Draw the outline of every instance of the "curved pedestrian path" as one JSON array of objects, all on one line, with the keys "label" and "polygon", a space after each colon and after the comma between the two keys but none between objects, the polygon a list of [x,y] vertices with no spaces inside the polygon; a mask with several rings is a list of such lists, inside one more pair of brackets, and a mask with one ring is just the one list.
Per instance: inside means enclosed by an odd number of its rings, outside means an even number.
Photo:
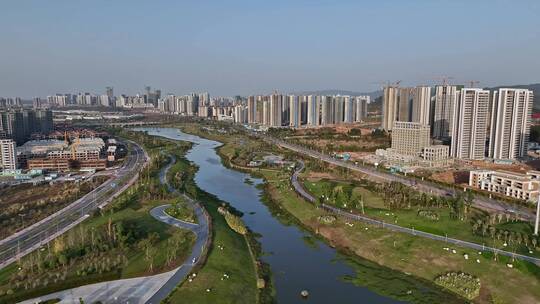
[{"label": "curved pedestrian path", "polygon": [[170,156],[170,162],[160,173],[160,180],[171,192],[183,196],[194,209],[197,219],[197,224],[182,221],[168,215],[165,211],[170,205],[164,205],[153,208],[150,213],[155,219],[179,228],[191,230],[196,236],[195,244],[190,255],[184,264],[168,272],[150,276],[102,282],[61,291],[21,302],[22,303],[37,303],[52,299],[60,299],[60,303],[73,303],[79,304],[81,299],[86,303],[93,303],[97,302],[108,303],[159,303],[169,295],[179,283],[183,281],[197,263],[204,251],[210,236],[209,229],[209,218],[201,205],[185,195],[180,193],[167,182],[167,173],[176,160],[173,156]]},{"label": "curved pedestrian path", "polygon": [[[441,241],[450,244],[470,248],[481,251],[487,251],[533,263],[540,266],[540,259],[526,255],[514,253],[491,247],[457,239],[416,230],[374,219],[364,216],[348,212],[336,207],[322,203],[321,208],[333,213],[347,218],[351,220],[364,222],[370,224],[394,231],[401,232],[430,239]],[[297,168],[291,177],[291,182],[296,192],[306,200],[312,203],[316,202],[316,198],[304,189],[303,185],[298,180],[298,175],[304,168],[304,163],[299,160]]]}]

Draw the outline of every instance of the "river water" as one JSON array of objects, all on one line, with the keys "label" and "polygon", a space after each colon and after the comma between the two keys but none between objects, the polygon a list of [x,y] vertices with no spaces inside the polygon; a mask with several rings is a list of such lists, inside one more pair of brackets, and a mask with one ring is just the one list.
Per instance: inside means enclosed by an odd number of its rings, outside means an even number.
[{"label": "river water", "polygon": [[[259,240],[265,253],[263,260],[269,264],[273,275],[274,284],[278,303],[398,303],[396,300],[380,295],[364,287],[358,286],[343,280],[343,276],[356,276],[354,269],[340,257],[336,250],[328,246],[324,242],[312,238],[311,234],[294,225],[287,225],[281,222],[273,216],[268,208],[261,200],[262,191],[257,186],[262,180],[254,178],[247,174],[229,169],[223,166],[220,159],[215,150],[221,143],[205,139],[192,135],[183,133],[177,129],[161,128],[139,128],[140,131],[146,131],[151,135],[161,136],[166,138],[196,143],[186,156],[188,160],[194,162],[199,168],[195,178],[197,185],[206,192],[213,194],[220,199],[229,203],[235,208],[244,213],[243,219],[250,229],[262,235]],[[309,291],[309,299],[302,299],[299,294],[304,289]],[[246,179],[250,179],[253,183],[245,183]],[[306,243],[306,239],[312,240]]]}]

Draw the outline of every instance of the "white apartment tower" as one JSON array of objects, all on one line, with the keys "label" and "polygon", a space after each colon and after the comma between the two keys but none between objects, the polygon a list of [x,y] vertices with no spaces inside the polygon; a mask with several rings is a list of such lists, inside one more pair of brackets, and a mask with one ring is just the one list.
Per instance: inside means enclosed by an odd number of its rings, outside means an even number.
[{"label": "white apartment tower", "polygon": [[289,98],[289,115],[290,113],[289,121],[289,125],[292,127],[298,128],[300,126],[301,122],[301,113],[299,96],[293,95],[291,95],[287,98]]},{"label": "white apartment tower", "polygon": [[440,85],[436,86],[435,95],[434,112],[433,133],[433,137],[439,139],[446,139],[450,137],[452,129],[453,115],[453,108],[456,101],[457,95],[457,87],[449,85]]},{"label": "white apartment tower", "polygon": [[269,126],[276,127],[280,127],[282,124],[282,106],[283,96],[279,94],[273,94],[270,96],[269,109]]},{"label": "white apartment tower", "polygon": [[333,100],[332,96],[321,96],[321,125],[329,125],[334,123],[334,111]]},{"label": "white apartment tower", "polygon": [[367,105],[370,101],[370,97],[368,96],[356,96],[354,102],[355,116],[354,121],[356,122],[360,122],[364,120],[367,116]]},{"label": "white apartment tower", "polygon": [[311,126],[315,126],[319,125],[320,101],[320,96],[310,95],[309,94],[307,101],[307,125]]},{"label": "white apartment tower", "polygon": [[423,125],[430,125],[430,117],[431,95],[431,87],[423,86],[415,87],[413,91],[414,93],[412,105],[411,121],[419,123]]},{"label": "white apartment tower", "polygon": [[247,112],[248,110],[247,118],[247,122],[251,124],[254,123],[256,123],[256,103],[255,96],[249,96],[247,100]]},{"label": "white apartment tower", "polygon": [[354,99],[349,96],[345,96],[343,97],[342,97],[344,101],[344,115],[343,122],[346,123],[350,123],[354,122],[354,113],[355,115],[354,106]]},{"label": "white apartment tower", "polygon": [[17,166],[17,161],[14,141],[10,139],[0,139],[0,169],[5,170],[15,170]]},{"label": "white apartment tower", "polygon": [[484,159],[485,155],[485,145],[487,132],[489,99],[490,92],[486,90],[475,88],[465,88],[458,92],[457,100],[454,105],[452,128],[451,136],[452,138],[450,153],[451,157],[462,159]]},{"label": "white apartment tower", "polygon": [[397,118],[398,102],[398,97],[399,89],[396,87],[386,86],[383,91],[382,110],[382,123],[381,128],[387,131],[391,131],[393,127],[394,122]]},{"label": "white apartment tower", "polygon": [[526,89],[512,89],[502,88],[493,93],[491,108],[490,137],[489,152],[488,156],[495,159],[514,160],[526,156],[530,132],[531,118],[533,103],[533,92]]}]

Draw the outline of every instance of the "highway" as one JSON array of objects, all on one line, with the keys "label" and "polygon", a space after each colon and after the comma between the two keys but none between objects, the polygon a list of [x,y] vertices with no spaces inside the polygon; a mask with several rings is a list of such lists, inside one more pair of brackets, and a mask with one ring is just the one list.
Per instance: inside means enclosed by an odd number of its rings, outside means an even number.
[{"label": "highway", "polygon": [[[270,137],[266,136],[262,138],[267,141],[292,151],[312,157],[334,165],[347,168],[353,171],[362,173],[380,181],[389,182],[395,181],[414,188],[419,191],[426,193],[442,196],[453,195],[455,190],[451,188],[446,187],[428,181],[424,181],[399,175],[381,171],[374,168],[362,165],[357,165],[353,163],[337,159],[325,154]],[[535,216],[532,210],[522,206],[514,206],[504,202],[477,195],[474,198],[475,207],[492,212],[509,212],[514,213],[521,219],[534,222]]]},{"label": "highway", "polygon": [[114,198],[119,195],[137,180],[139,169],[143,167],[147,160],[147,156],[142,148],[134,142],[129,141],[132,147],[122,167],[116,170],[110,171],[112,177],[89,193],[69,205],[63,209],[32,225],[0,241],[0,269],[3,268],[27,254],[37,249],[78,224],[88,217],[96,209],[102,207],[108,203]]},{"label": "highway", "polygon": [[[457,239],[416,230],[374,219],[364,216],[348,212],[336,207],[322,203],[321,208],[338,215],[356,221],[360,221],[383,228],[398,232],[400,232],[435,240],[458,246],[470,248],[480,251],[487,251],[502,255],[503,255],[530,262],[540,266],[540,259],[525,255],[510,252],[491,247]],[[300,161],[298,167],[291,177],[291,182],[296,192],[309,202],[314,203],[317,199],[308,193],[298,180],[298,174],[304,169],[304,163]]]}]

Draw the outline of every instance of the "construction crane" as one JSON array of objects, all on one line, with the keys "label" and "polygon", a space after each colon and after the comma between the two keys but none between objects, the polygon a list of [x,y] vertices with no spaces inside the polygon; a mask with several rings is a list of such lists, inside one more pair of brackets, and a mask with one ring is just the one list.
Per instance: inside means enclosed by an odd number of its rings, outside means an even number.
[{"label": "construction crane", "polygon": [[447,85],[451,82],[448,81],[454,79],[454,77],[450,76],[438,76],[440,77],[436,77],[433,79],[439,82],[442,82],[442,85],[446,86]]},{"label": "construction crane", "polygon": [[76,152],[77,148],[80,144],[80,137],[78,132],[76,132],[76,137],[74,141],[71,146],[71,156],[72,160],[76,160],[77,158]]},{"label": "construction crane", "polygon": [[478,84],[479,86],[480,81],[474,80],[470,80],[469,83],[470,84],[470,88],[473,88],[477,86]]}]

